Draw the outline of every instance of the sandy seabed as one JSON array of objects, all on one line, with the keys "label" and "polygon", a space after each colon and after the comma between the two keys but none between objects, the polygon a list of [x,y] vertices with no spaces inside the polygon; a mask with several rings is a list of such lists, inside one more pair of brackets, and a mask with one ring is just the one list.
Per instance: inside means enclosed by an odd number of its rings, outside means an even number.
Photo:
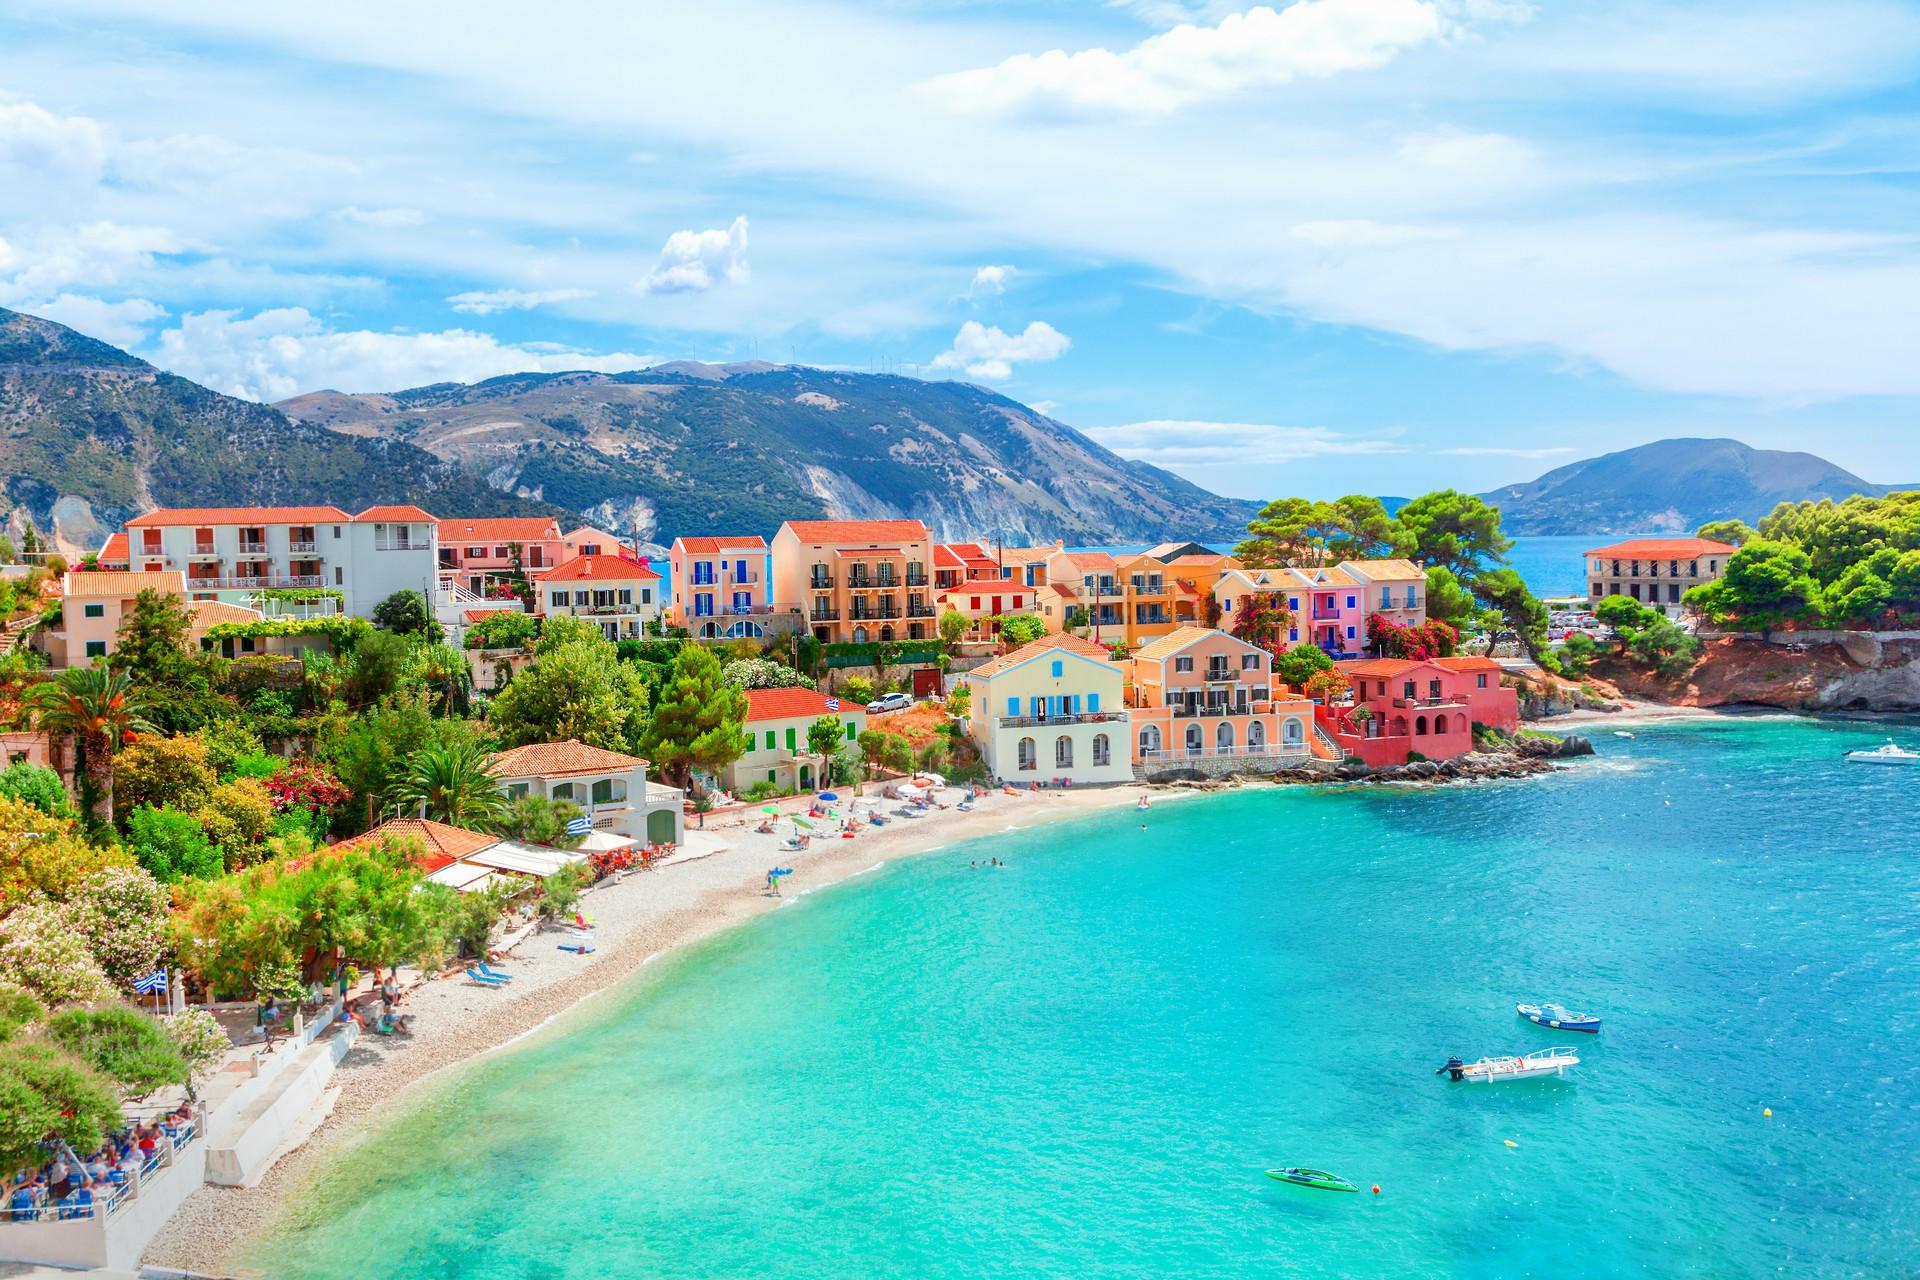
[{"label": "sandy seabed", "polygon": [[[1015,829],[1136,803],[1145,787],[1120,787],[991,794],[966,813],[951,807],[961,794],[950,789],[937,798],[949,806],[917,819],[895,818],[883,828],[868,827],[852,839],[816,839],[804,853],[782,851],[778,836],[756,833],[748,824],[712,827],[688,840],[690,852],[724,843],[723,849],[596,887],[584,896],[581,908],[594,922],[596,952],[584,957],[557,950],[566,935],[558,929],[535,931],[495,965],[514,976],[510,986],[492,990],[467,981],[462,973],[425,980],[403,997],[401,1010],[415,1016],[411,1037],[361,1036],[331,1079],[342,1090],[331,1114],[304,1144],[282,1157],[253,1189],[205,1187],[192,1196],[150,1244],[143,1263],[192,1271],[230,1272],[235,1246],[273,1221],[281,1197],[372,1121],[406,1101],[398,1095],[424,1078],[520,1039],[583,1000],[626,978],[662,953],[779,908],[799,894],[846,879],[886,862]],[[774,866],[792,867],[779,898],[766,893],[767,871]],[[883,814],[899,806],[883,802]]]}]

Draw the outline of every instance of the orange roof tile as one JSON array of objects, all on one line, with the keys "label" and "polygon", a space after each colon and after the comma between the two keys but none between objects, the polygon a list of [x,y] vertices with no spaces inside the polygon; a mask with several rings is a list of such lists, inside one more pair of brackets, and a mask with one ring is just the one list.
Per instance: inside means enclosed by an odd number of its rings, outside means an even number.
[{"label": "orange roof tile", "polygon": [[129,559],[129,539],[125,532],[115,532],[108,537],[95,557],[98,562],[104,564],[126,564]]},{"label": "orange roof tile", "polygon": [[748,701],[747,722],[756,722],[800,718],[811,719],[826,715],[864,713],[864,706],[849,699],[838,699],[836,706],[828,706],[830,698],[814,690],[798,687],[768,689],[750,689],[745,691]]},{"label": "orange roof tile", "polygon": [[833,554],[838,557],[851,558],[867,558],[887,556],[897,556],[902,554],[901,548],[895,547],[843,548],[834,548]]},{"label": "orange roof tile", "polygon": [[899,541],[927,541],[932,536],[926,525],[918,520],[806,520],[786,522],[785,526],[802,542],[813,543]]},{"label": "orange roof tile", "polygon": [[1342,561],[1340,567],[1352,575],[1361,577],[1368,581],[1387,580],[1424,579],[1424,570],[1409,560],[1403,558]]},{"label": "orange roof tile", "polygon": [[1089,569],[1112,569],[1117,567],[1117,562],[1113,556],[1105,553],[1091,552],[1093,553],[1065,553],[1066,560],[1077,568],[1084,570]]},{"label": "orange roof tile", "polygon": [[1020,648],[964,673],[967,677],[988,678],[1050,651],[1062,650],[1111,664],[1111,655],[1106,647],[1067,633],[1057,633],[1040,638]]},{"label": "orange roof tile", "polygon": [[558,540],[561,536],[557,522],[549,518],[497,518],[459,519],[437,520],[439,536],[443,542],[478,542]]},{"label": "orange roof tile", "polygon": [[644,564],[623,556],[601,555],[581,555],[564,562],[539,577],[540,582],[567,581],[610,581],[623,582],[657,580],[659,575]]},{"label": "orange roof tile", "polygon": [[1371,678],[1392,678],[1414,669],[1431,664],[1411,660],[1379,658],[1348,662],[1336,663],[1336,668],[1344,674]]},{"label": "orange roof tile", "polygon": [[353,517],[334,506],[299,506],[295,507],[224,507],[156,509],[126,522],[128,528],[228,525],[302,525],[331,522],[348,523]]},{"label": "orange roof tile", "polygon": [[649,762],[640,758],[583,744],[577,740],[570,739],[561,742],[529,744],[497,753],[491,759],[492,770],[498,778],[538,777],[546,778],[571,774],[616,772],[644,766]]},{"label": "orange roof tile", "polygon": [[[1156,661],[1172,656],[1181,650],[1198,641],[1210,636],[1227,634],[1212,628],[1194,625],[1186,625],[1155,639],[1132,653],[1133,659]],[[1257,648],[1235,637],[1227,636],[1235,643],[1247,649]]]},{"label": "orange roof tile", "polygon": [[1505,671],[1504,665],[1492,658],[1480,655],[1462,655],[1434,659],[1434,664],[1453,671]]},{"label": "orange roof tile", "polygon": [[384,505],[369,507],[351,518],[355,522],[400,521],[407,522],[421,522],[438,524],[438,518],[418,507],[411,505]]},{"label": "orange roof tile", "polygon": [[1723,542],[1691,537],[1633,539],[1589,550],[1583,553],[1588,556],[1662,558],[1691,558],[1702,555],[1731,555],[1739,549]]},{"label": "orange roof tile", "polygon": [[757,535],[724,535],[707,537],[676,537],[675,544],[684,552],[694,554],[709,554],[726,551],[764,551],[768,547],[765,539]]},{"label": "orange roof tile", "polygon": [[498,613],[507,612],[521,612],[517,610],[503,607],[499,608],[486,608],[468,609],[463,611],[464,622],[474,623]]},{"label": "orange roof tile", "polygon": [[191,631],[202,632],[220,623],[238,623],[259,622],[263,620],[261,613],[245,607],[216,600],[189,601],[187,607],[191,617]]},{"label": "orange roof tile", "polygon": [[95,598],[134,597],[141,591],[150,589],[177,595],[185,594],[184,575],[178,570],[132,572],[101,570],[92,571],[72,570],[64,578],[63,595],[72,598]]},{"label": "orange roof tile", "polygon": [[429,873],[499,842],[499,836],[467,830],[423,818],[403,818],[385,822],[366,833],[336,843],[330,847],[335,851],[372,845],[389,837],[413,838],[421,842],[427,853],[416,862]]}]

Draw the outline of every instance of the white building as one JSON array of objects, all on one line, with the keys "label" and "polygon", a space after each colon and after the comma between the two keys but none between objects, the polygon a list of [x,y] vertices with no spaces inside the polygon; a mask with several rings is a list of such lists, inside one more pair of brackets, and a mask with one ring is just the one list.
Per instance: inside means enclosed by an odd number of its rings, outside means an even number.
[{"label": "white building", "polygon": [[534,793],[552,800],[570,800],[586,813],[596,831],[603,831],[640,843],[682,842],[684,831],[681,791],[647,781],[647,760],[569,740],[560,742],[530,744],[498,753],[491,759],[495,777],[510,799]]},{"label": "white building", "polygon": [[136,572],[181,571],[189,599],[245,604],[265,589],[326,588],[342,592],[346,613],[367,618],[381,601],[402,588],[417,590],[432,603],[437,585],[438,534],[436,518],[416,506],[375,506],[353,516],[333,506],[158,509],[135,518],[127,526],[129,568]]}]

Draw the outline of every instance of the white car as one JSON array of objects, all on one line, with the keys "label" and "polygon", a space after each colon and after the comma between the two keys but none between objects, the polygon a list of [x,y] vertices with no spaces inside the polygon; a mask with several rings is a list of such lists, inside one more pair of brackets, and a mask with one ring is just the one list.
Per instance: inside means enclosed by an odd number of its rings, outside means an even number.
[{"label": "white car", "polygon": [[868,712],[874,714],[909,709],[913,704],[912,696],[904,692],[895,692],[886,694],[866,705]]}]

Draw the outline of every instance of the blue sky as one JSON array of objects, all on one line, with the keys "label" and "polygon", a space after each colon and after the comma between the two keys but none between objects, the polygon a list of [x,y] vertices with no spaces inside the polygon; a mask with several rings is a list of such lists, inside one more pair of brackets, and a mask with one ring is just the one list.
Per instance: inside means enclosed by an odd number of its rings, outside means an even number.
[{"label": "blue sky", "polygon": [[1875,481],[1920,481],[1920,7],[1877,0],[1655,4],[1624,0],[1304,0],[1271,8],[1182,0],[826,4],[794,0],[708,0],[698,5],[477,0],[323,6],[70,0],[0,12],[0,304],[56,318],[222,390],[269,400],[323,387],[366,392],[536,368],[635,368],[666,359],[767,359],[970,379],[1036,405],[1115,448],[1239,497],[1493,487],[1595,453],[1677,434],[1815,451]]}]

